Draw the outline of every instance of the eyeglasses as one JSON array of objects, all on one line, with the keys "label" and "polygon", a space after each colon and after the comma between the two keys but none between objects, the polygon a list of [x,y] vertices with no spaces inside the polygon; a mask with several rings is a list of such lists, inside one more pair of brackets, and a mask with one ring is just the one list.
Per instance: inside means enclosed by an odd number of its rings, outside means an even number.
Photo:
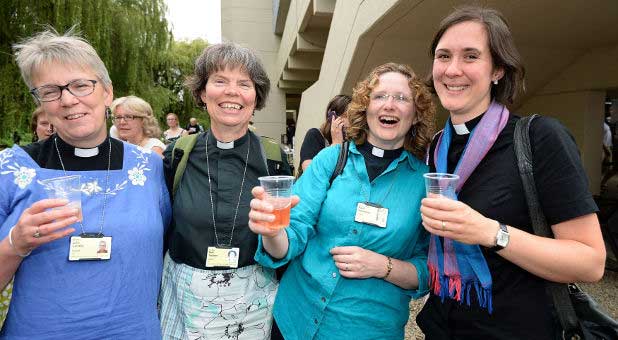
[{"label": "eyeglasses", "polygon": [[80,79],[76,79],[63,86],[57,85],[46,85],[36,88],[30,90],[30,92],[35,98],[41,102],[48,102],[57,100],[61,98],[62,94],[65,89],[73,95],[77,97],[84,97],[94,92],[96,80]]},{"label": "eyeglasses", "polygon": [[378,93],[371,96],[371,100],[383,103],[388,101],[389,97],[393,98],[394,101],[398,103],[411,103],[411,98],[404,95],[400,93],[398,94],[394,94]]},{"label": "eyeglasses", "polygon": [[118,123],[122,121],[120,120],[124,120],[127,122],[133,121],[135,119],[139,118],[143,118],[142,116],[134,115],[125,115],[123,116],[113,116],[112,119],[114,123]]}]

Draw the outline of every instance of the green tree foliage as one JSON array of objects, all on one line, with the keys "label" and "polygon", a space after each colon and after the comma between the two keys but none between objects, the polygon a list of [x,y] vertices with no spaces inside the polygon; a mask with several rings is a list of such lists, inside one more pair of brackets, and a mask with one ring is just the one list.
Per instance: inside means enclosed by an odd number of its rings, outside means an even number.
[{"label": "green tree foliage", "polygon": [[74,26],[95,48],[108,69],[113,83],[115,97],[134,95],[141,97],[152,105],[155,113],[163,124],[165,112],[176,112],[184,123],[191,116],[198,116],[203,123],[207,121],[206,114],[194,105],[193,100],[182,85],[184,78],[192,72],[193,62],[207,44],[202,39],[191,42],[174,42],[165,15],[166,7],[163,0],[0,0],[0,143],[10,140],[14,130],[20,132],[28,139],[30,114],[36,106],[22,80],[14,60],[12,45],[38,32],[50,27],[62,33]]}]

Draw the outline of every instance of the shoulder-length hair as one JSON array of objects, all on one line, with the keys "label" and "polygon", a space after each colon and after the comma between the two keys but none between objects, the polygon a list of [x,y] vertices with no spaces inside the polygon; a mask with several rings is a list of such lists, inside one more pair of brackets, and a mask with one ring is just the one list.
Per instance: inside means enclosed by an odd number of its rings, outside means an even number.
[{"label": "shoulder-length hair", "polygon": [[[432,41],[429,52],[430,55],[434,60],[436,47],[444,34],[449,28],[459,23],[471,21],[480,23],[485,29],[487,33],[489,49],[492,57],[493,65],[493,69],[502,68],[504,71],[504,75],[497,85],[491,85],[491,98],[504,105],[513,103],[519,93],[525,91],[525,69],[522,63],[522,59],[515,45],[508,23],[502,14],[498,11],[493,9],[476,6],[465,6],[456,9],[441,21],[439,28]],[[432,72],[429,72],[426,84],[434,91]]]},{"label": "shoulder-length hair", "polygon": [[113,101],[110,107],[112,114],[115,114],[117,108],[121,106],[131,113],[132,115],[142,117],[143,121],[142,124],[142,128],[144,135],[150,138],[160,138],[161,134],[161,130],[156,119],[155,119],[151,105],[141,98],[132,95],[129,96],[118,98]]},{"label": "shoulder-length hair", "polygon": [[399,73],[408,78],[408,85],[412,93],[414,111],[416,116],[415,120],[406,135],[404,141],[404,149],[408,151],[418,158],[423,160],[428,146],[430,142],[435,129],[435,118],[436,108],[429,90],[423,82],[408,65],[394,63],[390,62],[379,66],[373,69],[365,79],[357,84],[353,91],[352,100],[347,109],[346,114],[349,121],[349,126],[346,130],[348,137],[353,140],[358,145],[365,143],[369,129],[366,112],[368,106],[370,101],[370,95],[373,90],[379,83],[379,77],[383,74],[391,72]]}]

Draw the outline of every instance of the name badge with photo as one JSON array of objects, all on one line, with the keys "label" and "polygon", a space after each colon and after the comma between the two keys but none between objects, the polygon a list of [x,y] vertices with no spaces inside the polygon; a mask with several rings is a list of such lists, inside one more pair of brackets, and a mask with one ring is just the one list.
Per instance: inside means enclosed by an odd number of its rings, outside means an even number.
[{"label": "name badge with photo", "polygon": [[207,248],[206,267],[223,267],[236,268],[238,267],[239,251],[238,247],[229,248],[223,247],[214,247],[212,246]]},{"label": "name badge with photo", "polygon": [[383,228],[385,228],[387,224],[388,213],[388,209],[376,204],[368,202],[358,202],[355,217],[355,222],[363,223]]},{"label": "name badge with photo", "polygon": [[111,258],[112,244],[112,237],[96,233],[94,234],[82,234],[78,236],[72,236],[70,240],[69,261],[101,260],[108,260]]}]

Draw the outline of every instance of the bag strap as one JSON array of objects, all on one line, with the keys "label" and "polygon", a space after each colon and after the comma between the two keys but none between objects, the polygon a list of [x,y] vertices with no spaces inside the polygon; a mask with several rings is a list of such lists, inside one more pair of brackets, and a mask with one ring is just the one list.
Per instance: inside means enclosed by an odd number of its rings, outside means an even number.
[{"label": "bag strap", "polygon": [[[548,225],[547,221],[540,205],[534,179],[532,151],[531,147],[529,130],[531,121],[539,115],[534,115],[522,118],[516,123],[514,134],[514,147],[520,174],[531,219],[534,232],[536,235],[544,237],[553,237],[553,233]],[[581,334],[577,316],[575,312],[569,296],[568,285],[560,283],[546,281],[546,287],[552,297],[557,314],[563,330],[563,338],[570,339],[576,334]]]},{"label": "bag strap", "polygon": [[342,144],[338,157],[336,165],[332,174],[329,180],[329,187],[331,186],[336,177],[340,175],[343,171],[347,162],[349,145],[349,140],[345,140]]},{"label": "bag strap", "polygon": [[177,164],[174,170],[174,178],[173,183],[172,196],[174,196],[183,174],[185,170],[189,155],[191,151],[195,145],[197,141],[198,134],[191,134],[189,135],[183,136],[176,140],[173,147],[172,152],[172,160],[175,160],[175,153],[179,150],[183,150],[182,156],[180,160]]}]

